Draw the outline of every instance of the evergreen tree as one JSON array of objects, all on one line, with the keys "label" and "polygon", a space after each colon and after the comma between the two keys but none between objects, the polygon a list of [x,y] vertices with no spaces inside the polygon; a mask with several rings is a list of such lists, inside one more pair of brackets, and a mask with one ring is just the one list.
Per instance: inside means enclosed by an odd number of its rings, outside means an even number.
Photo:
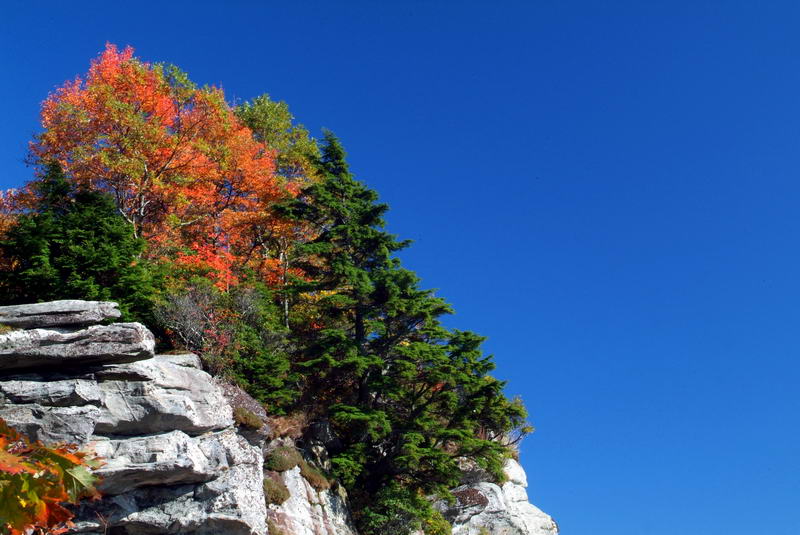
[{"label": "evergreen tree", "polygon": [[355,179],[349,171],[343,146],[333,134],[326,131],[319,168],[324,180],[308,188],[286,211],[317,229],[317,238],[297,248],[310,282],[298,282],[296,290],[315,296],[317,329],[299,330],[297,364],[305,373],[307,401],[322,406],[342,439],[342,447],[331,454],[336,474],[349,489],[359,512],[356,517],[365,534],[402,533],[397,529],[417,529],[434,514],[424,495],[443,494],[459,483],[458,458],[470,458],[499,476],[507,449],[496,439],[524,423],[525,412],[521,405],[507,400],[502,392],[503,384],[487,375],[493,368],[490,357],[484,357],[478,348],[483,339],[472,333],[447,331],[437,319],[451,309],[431,291],[420,289],[418,276],[402,267],[394,254],[409,244],[384,231],[387,206],[377,202],[377,194]]},{"label": "evergreen tree", "polygon": [[0,289],[3,304],[17,304],[62,299],[113,300],[119,302],[124,318],[149,319],[152,295],[154,290],[152,276],[138,259],[145,246],[144,240],[134,237],[132,226],[118,213],[114,201],[106,195],[96,191],[78,190],[68,182],[57,162],[46,165],[44,176],[32,186],[38,199],[36,211],[21,216],[0,242],[0,254],[7,269],[0,271]]}]

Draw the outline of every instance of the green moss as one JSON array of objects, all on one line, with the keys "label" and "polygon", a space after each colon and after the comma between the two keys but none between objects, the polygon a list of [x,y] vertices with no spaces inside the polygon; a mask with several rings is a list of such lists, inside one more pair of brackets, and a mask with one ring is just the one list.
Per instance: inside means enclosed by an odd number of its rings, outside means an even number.
[{"label": "green moss", "polygon": [[276,472],[272,472],[267,474],[264,480],[263,487],[266,505],[272,504],[279,505],[285,502],[290,497],[290,493],[284,482]]},{"label": "green moss", "polygon": [[264,466],[266,469],[278,472],[283,472],[291,469],[303,462],[302,457],[295,447],[287,446],[282,446],[277,448],[268,454],[265,459]]},{"label": "green moss", "polygon": [[260,429],[265,423],[253,412],[243,407],[236,407],[233,412],[233,416],[235,421],[238,425],[252,429]]},{"label": "green moss", "polygon": [[10,326],[4,324],[0,324],[0,335],[6,334],[12,331],[16,330],[16,329]]}]

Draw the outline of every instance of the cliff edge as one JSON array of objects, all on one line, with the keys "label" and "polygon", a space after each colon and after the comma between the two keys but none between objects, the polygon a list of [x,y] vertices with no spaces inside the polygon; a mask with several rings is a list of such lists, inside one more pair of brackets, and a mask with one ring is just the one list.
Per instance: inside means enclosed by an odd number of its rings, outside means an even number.
[{"label": "cliff edge", "polygon": [[[139,323],[107,323],[120,315],[115,303],[68,300],[0,308],[0,323],[8,328],[0,337],[0,418],[27,435],[44,443],[71,442],[93,451],[105,461],[98,470],[102,500],[81,505],[70,533],[128,535],[176,534],[279,535],[355,535],[345,491],[334,483],[329,489],[311,485],[297,465],[281,472],[264,471],[264,457],[277,448],[298,446],[283,438],[271,440],[268,430],[241,429],[234,421],[232,404],[236,406],[244,393],[218,382],[201,369],[200,359],[194,354],[155,355],[153,334]],[[465,484],[454,490],[456,502],[435,504],[453,525],[453,535],[556,535],[556,522],[527,501],[525,472],[515,460],[506,464],[507,481],[501,485],[487,481],[479,472],[465,470]],[[280,501],[265,495],[269,479],[289,491]],[[305,444],[316,460],[322,458],[319,445]]]}]

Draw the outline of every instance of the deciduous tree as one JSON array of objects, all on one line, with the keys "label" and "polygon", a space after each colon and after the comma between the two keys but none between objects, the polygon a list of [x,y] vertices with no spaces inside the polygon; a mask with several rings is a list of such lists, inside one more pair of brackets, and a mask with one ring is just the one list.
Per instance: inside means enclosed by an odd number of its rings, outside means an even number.
[{"label": "deciduous tree", "polygon": [[[289,228],[275,218],[271,206],[296,192],[294,178],[275,174],[275,151],[256,138],[225,101],[222,90],[211,87],[198,88],[176,67],[144,63],[133,56],[131,47],[121,51],[110,44],[92,64],[87,75],[65,83],[45,100],[41,113],[43,131],[31,145],[31,160],[38,164],[53,160],[60,164],[69,180],[80,186],[111,193],[121,214],[132,224],[136,235],[148,239],[152,256],[205,265],[223,272],[249,264],[268,276],[277,269],[268,251],[261,246],[266,231],[277,235]],[[215,281],[222,286],[235,281],[235,276]]]}]

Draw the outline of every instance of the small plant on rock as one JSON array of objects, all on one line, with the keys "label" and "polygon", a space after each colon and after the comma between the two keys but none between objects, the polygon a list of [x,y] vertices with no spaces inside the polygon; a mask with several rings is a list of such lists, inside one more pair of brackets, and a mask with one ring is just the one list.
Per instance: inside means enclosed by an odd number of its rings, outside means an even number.
[{"label": "small plant on rock", "polygon": [[318,491],[326,490],[330,488],[331,484],[330,482],[324,474],[305,460],[301,460],[299,464],[301,470],[301,474],[308,482],[308,483]]},{"label": "small plant on rock", "polygon": [[309,483],[313,487],[318,491],[330,489],[331,484],[325,475],[318,469],[305,460],[296,448],[289,446],[281,446],[269,453],[265,459],[264,465],[265,469],[279,472],[285,472],[299,465],[301,474]]},{"label": "small plant on rock", "polygon": [[295,447],[287,446],[282,446],[277,448],[268,454],[265,459],[264,466],[266,469],[278,472],[288,471],[298,465],[303,461],[302,457]]},{"label": "small plant on rock", "polygon": [[265,423],[253,412],[243,407],[236,407],[233,412],[234,421],[240,426],[255,430],[260,429]]},{"label": "small plant on rock", "polygon": [[266,505],[274,504],[279,505],[285,502],[290,496],[290,492],[278,473],[268,471],[265,475],[263,486]]},{"label": "small plant on rock", "polygon": [[270,520],[268,520],[268,535],[287,535],[287,534],[284,530],[277,526],[277,525],[274,521]]}]

